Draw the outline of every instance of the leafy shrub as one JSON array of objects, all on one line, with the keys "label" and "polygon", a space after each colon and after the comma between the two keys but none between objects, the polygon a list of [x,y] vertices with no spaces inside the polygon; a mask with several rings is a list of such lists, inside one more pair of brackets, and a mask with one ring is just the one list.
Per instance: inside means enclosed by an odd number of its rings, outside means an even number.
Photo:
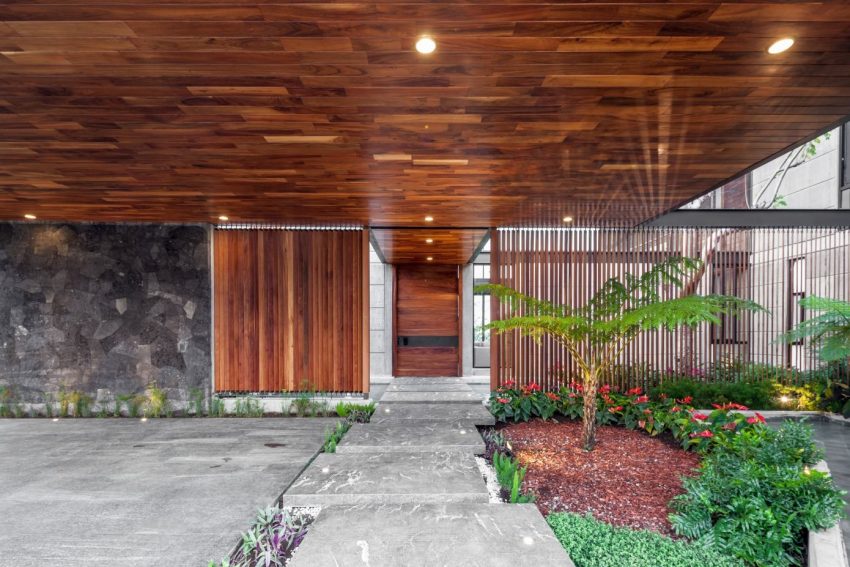
[{"label": "leafy shrub", "polygon": [[811,429],[803,424],[787,422],[775,430],[765,427],[726,438],[700,463],[699,476],[683,478],[685,493],[673,499],[670,520],[677,533],[692,539],[702,538],[713,543],[716,549],[738,558],[748,564],[769,567],[782,567],[802,564],[803,540],[808,530],[824,529],[835,524],[841,515],[844,493],[836,489],[830,476],[807,468],[821,458],[821,454],[811,440]]},{"label": "leafy shrub", "polygon": [[713,404],[722,404],[732,402],[738,403],[753,409],[764,410],[774,408],[774,385],[768,382],[703,382],[687,379],[666,382],[650,391],[653,398],[665,393],[669,398],[680,399],[688,397],[692,398],[692,406],[700,408],[709,408]]},{"label": "leafy shrub", "polygon": [[590,515],[584,516],[568,513],[558,513],[547,516],[547,520],[557,538],[578,567],[739,567],[742,563],[711,549],[704,543],[689,543],[670,539],[654,532],[627,528],[618,528],[597,520]]},{"label": "leafy shrub", "polygon": [[271,507],[264,510],[260,510],[250,529],[242,535],[242,541],[240,545],[231,557],[219,563],[211,561],[208,567],[244,567],[269,566],[281,567],[286,564],[295,549],[305,538],[310,518],[295,517],[283,509],[276,507]]},{"label": "leafy shrub", "polygon": [[144,407],[145,416],[150,417],[170,417],[171,413],[170,404],[167,398],[167,393],[162,389],[157,386],[154,381],[148,386],[147,393],[147,398]]}]

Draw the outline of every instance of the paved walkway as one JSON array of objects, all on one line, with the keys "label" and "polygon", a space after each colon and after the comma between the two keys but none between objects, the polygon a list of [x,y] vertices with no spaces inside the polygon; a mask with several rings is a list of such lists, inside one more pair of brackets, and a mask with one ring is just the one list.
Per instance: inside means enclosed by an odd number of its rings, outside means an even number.
[{"label": "paved walkway", "polygon": [[[810,422],[814,429],[815,439],[825,448],[825,457],[835,482],[840,488],[850,493],[850,426],[840,423],[817,419]],[[845,548],[850,557],[850,519],[845,518],[841,523]],[[845,509],[850,517],[850,503],[846,503]]]},{"label": "paved walkway", "polygon": [[485,449],[475,425],[493,425],[493,418],[481,403],[482,397],[460,378],[397,378],[386,388],[371,423],[354,425],[333,454],[321,454],[293,484],[283,498],[284,505],[324,507],[292,561],[292,567],[420,567],[495,567],[552,566],[569,567],[573,565],[534,505],[489,504],[485,483],[473,457]]},{"label": "paved walkway", "polygon": [[0,419],[0,566],[127,567],[201,566],[227,556],[256,515],[256,510],[270,505],[320,449],[325,429],[334,425],[338,420],[325,418],[201,419],[149,419],[84,419]]}]

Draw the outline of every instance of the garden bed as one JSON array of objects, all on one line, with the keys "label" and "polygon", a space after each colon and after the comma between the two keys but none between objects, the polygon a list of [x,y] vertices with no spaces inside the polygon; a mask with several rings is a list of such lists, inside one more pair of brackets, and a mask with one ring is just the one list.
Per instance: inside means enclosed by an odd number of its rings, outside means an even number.
[{"label": "garden bed", "polygon": [[698,455],[681,449],[671,437],[652,437],[620,427],[601,427],[598,431],[598,444],[593,452],[585,452],[580,445],[581,423],[574,421],[557,423],[534,420],[529,422],[508,424],[501,430],[510,444],[513,453],[528,470],[524,485],[538,496],[536,502],[543,515],[557,512],[592,513],[594,517],[614,525],[651,530],[667,535],[673,534],[668,518],[668,503],[675,496],[683,492],[681,476],[692,474],[699,463]]}]

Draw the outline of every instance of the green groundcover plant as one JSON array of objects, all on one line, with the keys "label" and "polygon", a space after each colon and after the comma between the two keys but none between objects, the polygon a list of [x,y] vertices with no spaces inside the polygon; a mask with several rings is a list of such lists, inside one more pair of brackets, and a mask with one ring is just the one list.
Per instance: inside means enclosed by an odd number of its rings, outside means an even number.
[{"label": "green groundcover plant", "polygon": [[677,541],[650,531],[614,527],[606,523],[596,520],[590,515],[585,516],[569,513],[556,513],[548,516],[547,520],[555,535],[577,567],[742,567],[740,561],[715,550],[703,542],[689,542]]}]

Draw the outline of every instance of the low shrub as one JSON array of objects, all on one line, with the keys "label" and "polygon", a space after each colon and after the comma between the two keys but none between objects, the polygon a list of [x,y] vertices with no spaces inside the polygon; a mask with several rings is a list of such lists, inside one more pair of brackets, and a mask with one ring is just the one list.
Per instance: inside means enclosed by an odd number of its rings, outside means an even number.
[{"label": "low shrub", "polygon": [[654,532],[615,527],[595,519],[589,515],[585,516],[569,513],[556,513],[548,516],[547,520],[555,535],[577,567],[741,567],[741,562],[714,550],[704,543],[675,541]]},{"label": "low shrub", "polygon": [[[633,388],[624,394],[612,392],[608,386],[601,386],[597,400],[597,422],[601,425],[618,425],[645,432],[654,436],[668,431],[687,449],[704,451],[734,433],[761,426],[765,420],[759,415],[748,417],[736,410],[747,410],[746,406],[734,403],[714,404],[714,409],[708,413],[695,411],[691,397],[676,399],[662,394],[654,401],[639,388]],[[580,384],[572,384],[557,392],[543,392],[534,384],[521,388],[501,388],[491,395],[490,410],[499,421],[526,421],[532,418],[548,419],[557,414],[573,419],[579,419],[583,412],[583,397]]]},{"label": "low shrub", "polygon": [[710,408],[712,404],[738,403],[753,409],[761,410],[774,409],[774,385],[769,382],[703,382],[687,379],[666,382],[650,391],[651,397],[658,397],[663,394],[670,398],[679,399],[688,397],[692,398],[692,405],[699,408]]},{"label": "low shrub", "polygon": [[766,567],[780,567],[803,564],[804,539],[808,530],[824,529],[835,524],[842,515],[844,493],[836,488],[829,476],[808,468],[823,456],[811,440],[811,428],[804,424],[789,421],[776,430],[764,427],[724,438],[702,461],[698,476],[683,478],[685,493],[673,499],[670,520],[676,532],[689,538],[710,541],[716,549],[733,556],[748,564]]},{"label": "low shrub", "polygon": [[146,392],[147,398],[144,407],[144,413],[146,417],[171,417],[171,405],[167,397],[167,393],[162,389],[157,386],[153,381],[148,387]]}]

